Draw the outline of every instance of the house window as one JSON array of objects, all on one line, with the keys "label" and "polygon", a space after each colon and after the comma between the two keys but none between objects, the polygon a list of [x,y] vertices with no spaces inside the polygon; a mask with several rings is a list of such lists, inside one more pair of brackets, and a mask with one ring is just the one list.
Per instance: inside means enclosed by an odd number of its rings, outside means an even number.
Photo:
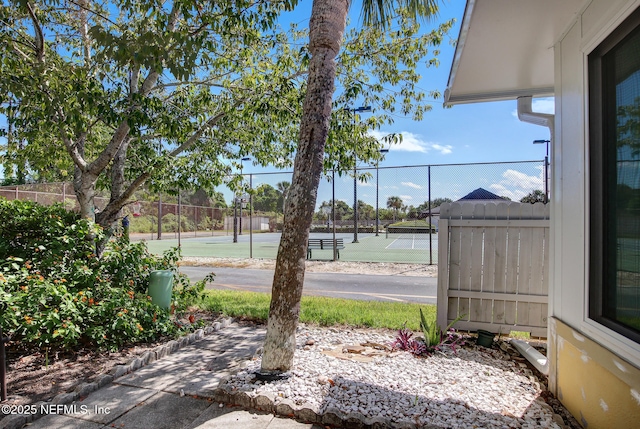
[{"label": "house window", "polygon": [[589,70],[590,206],[590,230],[589,317],[631,339],[640,343],[640,9],[638,9],[588,56]]}]

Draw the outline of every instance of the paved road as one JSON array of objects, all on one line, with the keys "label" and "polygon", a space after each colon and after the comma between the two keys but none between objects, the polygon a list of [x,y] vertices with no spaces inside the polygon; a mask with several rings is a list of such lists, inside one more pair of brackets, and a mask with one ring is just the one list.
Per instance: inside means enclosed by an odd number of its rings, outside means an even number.
[{"label": "paved road", "polygon": [[[353,299],[398,302],[407,302],[435,304],[437,292],[437,278],[390,275],[369,275],[334,273],[324,273],[306,272],[303,294]],[[194,267],[186,266],[179,269],[193,281],[202,280],[206,274],[213,271],[216,275],[215,281],[206,287],[213,289],[228,289],[261,292],[270,292],[273,276],[273,270],[213,267]]]}]

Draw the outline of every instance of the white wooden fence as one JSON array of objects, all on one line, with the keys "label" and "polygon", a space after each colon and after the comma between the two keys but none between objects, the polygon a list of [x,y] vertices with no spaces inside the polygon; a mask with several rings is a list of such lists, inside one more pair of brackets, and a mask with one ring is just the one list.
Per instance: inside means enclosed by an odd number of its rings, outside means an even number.
[{"label": "white wooden fence", "polygon": [[455,328],[473,331],[480,329],[508,334],[512,330],[530,332],[532,336],[547,337],[549,234],[549,206],[541,203],[533,204],[478,202],[442,204],[439,224],[438,273],[438,310],[437,322],[443,329],[459,315],[464,315],[463,319],[456,323]]}]

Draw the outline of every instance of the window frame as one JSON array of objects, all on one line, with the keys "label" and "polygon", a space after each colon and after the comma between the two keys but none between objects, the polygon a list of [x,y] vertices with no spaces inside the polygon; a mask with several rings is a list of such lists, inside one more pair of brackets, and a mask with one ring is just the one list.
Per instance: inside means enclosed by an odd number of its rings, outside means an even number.
[{"label": "window frame", "polygon": [[[604,151],[605,142],[615,138],[616,126],[615,120],[615,82],[611,75],[613,62],[608,57],[625,39],[640,30],[640,7],[628,17],[588,55],[587,62],[588,66],[589,140],[589,186],[590,190],[589,207],[589,264],[588,317],[598,323],[637,343],[640,343],[640,333],[604,315],[604,294],[608,291],[614,291],[617,284],[615,280],[616,272],[616,235],[615,222],[610,222],[611,216],[606,216],[607,212],[616,214],[606,207],[606,196],[611,195],[612,189],[605,189],[605,185],[616,187],[616,180],[604,180],[611,174],[616,177],[617,167],[611,161],[611,157],[616,157],[616,151]],[[606,288],[604,283],[614,278],[612,288]],[[604,252],[606,246],[614,252]],[[614,110],[612,115],[611,105]]]}]

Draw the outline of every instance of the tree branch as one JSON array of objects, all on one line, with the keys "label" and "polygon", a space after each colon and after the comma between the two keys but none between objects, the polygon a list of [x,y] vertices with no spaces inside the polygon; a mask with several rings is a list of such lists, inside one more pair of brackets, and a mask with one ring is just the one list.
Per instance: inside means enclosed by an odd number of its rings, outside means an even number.
[{"label": "tree branch", "polygon": [[96,174],[98,174],[105,169],[114,157],[130,131],[130,127],[126,118],[120,124],[114,133],[108,145],[107,146],[96,159],[87,166],[86,170]]},{"label": "tree branch", "polygon": [[153,90],[160,90],[168,88],[189,85],[193,85],[204,86],[224,88],[224,86],[216,82],[211,82],[211,80],[207,80],[203,81],[187,81],[173,82],[162,84],[157,85]]},{"label": "tree branch", "polygon": [[59,122],[59,128],[61,139],[63,140],[66,149],[73,161],[75,166],[82,171],[87,171],[87,164],[82,155],[78,149],[78,145],[71,140],[68,136],[63,127],[61,122]]},{"label": "tree branch", "polygon": [[86,4],[83,0],[82,4],[78,2],[71,0],[67,0],[72,4],[78,6],[78,7],[99,17],[105,21],[118,28],[122,30],[122,26],[121,26],[116,22],[111,20],[110,18],[103,14],[95,10],[87,8]]},{"label": "tree branch", "polygon": [[78,14],[80,22],[80,26],[79,30],[80,34],[83,44],[83,51],[85,63],[87,67],[90,65],[91,55],[91,42],[88,35],[88,19],[87,12],[88,10],[86,6],[89,0],[80,0],[80,3],[78,5]]},{"label": "tree branch", "polygon": [[130,94],[138,93],[139,77],[140,71],[140,67],[141,66],[137,65],[130,70],[130,75],[129,90]]},{"label": "tree branch", "polygon": [[[104,170],[116,155],[124,141],[128,136],[130,129],[127,119],[124,119],[114,133],[111,140],[107,146],[98,157],[92,163],[88,165],[87,169],[95,174],[97,174]],[[146,97],[153,89],[156,85],[160,75],[158,71],[152,70],[145,79],[139,92],[141,95]],[[179,8],[175,3],[171,12],[167,29],[169,31],[174,31],[177,25],[179,16]],[[135,105],[131,107],[134,109],[139,107]]]},{"label": "tree branch", "polygon": [[125,191],[124,191],[118,196],[114,198],[114,194],[107,205],[101,212],[96,215],[96,222],[102,225],[105,221],[113,219],[134,193],[150,176],[150,172],[144,172],[129,185]]},{"label": "tree branch", "polygon": [[26,7],[29,15],[32,21],[34,26],[36,47],[35,46],[36,55],[38,62],[43,63],[45,59],[44,44],[44,37],[42,29],[39,21],[35,14],[32,4],[30,2],[26,2]]},{"label": "tree branch", "polygon": [[[170,151],[169,156],[175,157],[176,156],[192,147],[197,141],[206,131],[212,127],[221,119],[226,115],[226,112],[221,112],[210,118],[191,136],[182,144],[171,152]],[[234,108],[241,104],[239,101],[234,104]]]}]

